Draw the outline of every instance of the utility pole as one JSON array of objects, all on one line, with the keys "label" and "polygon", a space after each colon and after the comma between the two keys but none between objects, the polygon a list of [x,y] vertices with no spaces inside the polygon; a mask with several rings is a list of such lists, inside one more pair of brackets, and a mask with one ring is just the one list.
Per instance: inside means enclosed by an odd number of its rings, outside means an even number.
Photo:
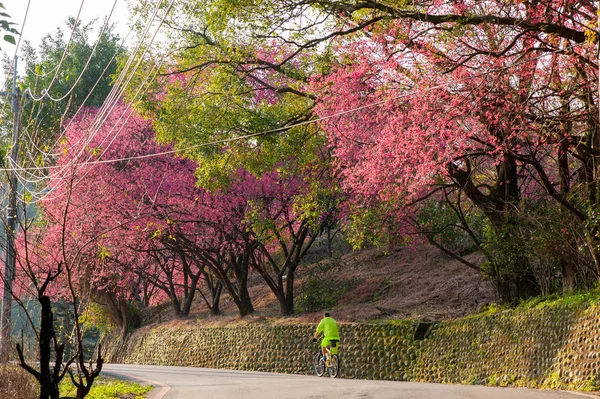
[{"label": "utility pole", "polygon": [[10,334],[12,303],[12,288],[15,271],[15,233],[17,213],[17,188],[18,180],[13,166],[17,163],[19,147],[20,123],[20,100],[21,95],[20,91],[17,87],[17,63],[18,57],[15,56],[14,62],[13,83],[12,92],[0,92],[0,95],[12,97],[13,124],[13,138],[9,169],[9,188],[10,192],[7,211],[6,240],[4,273],[3,286],[2,309],[0,316],[0,363],[7,363],[9,360],[10,346]]}]

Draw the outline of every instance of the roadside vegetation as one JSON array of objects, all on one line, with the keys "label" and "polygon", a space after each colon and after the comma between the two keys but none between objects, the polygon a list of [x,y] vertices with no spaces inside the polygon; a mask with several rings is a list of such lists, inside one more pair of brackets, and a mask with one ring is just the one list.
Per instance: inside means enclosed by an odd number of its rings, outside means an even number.
[{"label": "roadside vegetation", "polygon": [[[35,399],[39,397],[39,387],[34,379],[27,372],[16,366],[0,366],[0,397],[4,398],[21,399]],[[127,381],[123,381],[112,378],[100,378],[91,390],[86,397],[89,399],[141,399],[145,398],[147,393],[151,391],[153,387],[139,385],[139,384]],[[64,399],[76,397],[76,387],[68,380],[64,380],[60,385],[60,397]]]},{"label": "roadside vegetation", "polygon": [[597,288],[587,290],[577,290],[574,292],[566,294],[560,294],[556,293],[548,295],[542,295],[526,299],[512,305],[493,302],[482,307],[481,312],[470,315],[474,317],[484,315],[491,315],[505,310],[524,311],[532,309],[542,309],[547,307],[566,306],[576,306],[585,304],[596,303],[600,300],[600,290]]},{"label": "roadside vegetation", "polygon": [[[151,386],[143,386],[137,383],[119,380],[112,378],[102,377],[96,381],[93,387],[87,395],[86,398],[91,399],[144,399],[149,392],[153,389]],[[66,381],[60,385],[61,398],[76,398],[76,388],[70,381]]]},{"label": "roadside vegetation", "polygon": [[16,399],[36,399],[39,395],[39,387],[34,379],[24,370],[16,366],[0,366],[0,397]]}]

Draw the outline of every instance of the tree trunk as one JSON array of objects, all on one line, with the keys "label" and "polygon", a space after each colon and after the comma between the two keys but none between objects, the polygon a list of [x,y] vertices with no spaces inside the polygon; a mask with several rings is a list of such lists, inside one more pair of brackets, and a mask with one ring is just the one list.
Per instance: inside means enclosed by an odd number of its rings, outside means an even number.
[{"label": "tree trunk", "polygon": [[327,248],[328,258],[332,258],[333,256],[332,246],[331,227],[329,224],[327,227]]},{"label": "tree trunk", "polygon": [[526,275],[520,276],[511,276],[503,278],[495,278],[498,302],[502,303],[516,303],[520,299],[524,299],[541,294],[539,286],[538,286],[532,273],[527,273]]},{"label": "tree trunk", "polygon": [[245,296],[240,296],[239,299],[238,303],[236,303],[237,306],[239,311],[239,315],[242,317],[246,316],[255,312],[249,296],[246,291]]},{"label": "tree trunk", "polygon": [[286,297],[284,297],[279,299],[280,307],[280,312],[281,316],[290,316],[294,314],[293,301],[290,305],[290,300]]},{"label": "tree trunk", "polygon": [[570,260],[564,257],[560,259],[562,278],[562,282],[563,294],[567,294],[572,292],[575,288],[576,278],[576,272],[575,263]]},{"label": "tree trunk", "polygon": [[206,278],[206,283],[209,289],[211,297],[211,302],[209,306],[211,315],[216,316],[221,315],[220,306],[220,302],[221,296],[223,289],[223,285],[221,281],[217,278],[213,280],[213,277]]},{"label": "tree trunk", "polygon": [[175,294],[174,292],[170,294],[171,306],[172,304],[175,313],[178,317],[182,314],[181,305],[179,299]]},{"label": "tree trunk", "polygon": [[129,323],[127,302],[116,298],[113,295],[94,290],[93,294],[99,302],[105,303],[110,318],[113,323],[121,329],[121,340],[124,341],[128,334]]},{"label": "tree trunk", "polygon": [[184,299],[182,311],[182,315],[188,316],[192,306],[195,295],[198,282],[202,274],[201,272],[196,275],[190,277],[190,285],[188,289]]},{"label": "tree trunk", "polygon": [[285,295],[287,312],[286,315],[293,315],[295,309],[294,304],[294,293],[295,271],[296,267],[290,265],[288,268],[286,282],[286,290]]},{"label": "tree trunk", "polygon": [[50,298],[47,296],[42,296],[38,299],[41,306],[41,317],[39,341],[40,359],[40,399],[59,399],[58,381],[56,381],[50,367],[51,345],[55,338],[55,332],[53,322],[53,316]]},{"label": "tree trunk", "polygon": [[218,287],[218,292],[212,295],[210,313],[211,311],[211,315],[216,316],[220,315],[220,298],[222,290],[222,285],[220,285],[219,289]]},{"label": "tree trunk", "polygon": [[282,316],[290,316],[294,314],[294,301],[293,294],[294,274],[293,269],[291,272],[288,267],[288,273],[286,276],[285,283],[282,279],[280,282],[277,296],[280,306],[280,312]]},{"label": "tree trunk", "polygon": [[254,309],[248,290],[248,272],[249,268],[248,261],[244,256],[244,264],[242,268],[243,272],[236,272],[236,277],[238,289],[239,297],[239,302],[238,307],[240,316],[245,316],[254,313]]},{"label": "tree trunk", "polygon": [[91,389],[91,386],[87,387],[88,386],[81,386],[77,388],[76,398],[79,399],[84,399]]}]

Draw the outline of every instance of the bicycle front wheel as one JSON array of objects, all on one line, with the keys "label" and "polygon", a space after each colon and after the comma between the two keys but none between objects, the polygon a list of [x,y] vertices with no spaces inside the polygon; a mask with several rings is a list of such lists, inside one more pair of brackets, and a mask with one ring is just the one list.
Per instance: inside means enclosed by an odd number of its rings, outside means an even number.
[{"label": "bicycle front wheel", "polygon": [[330,360],[331,364],[328,368],[328,373],[331,378],[335,378],[339,375],[340,367],[339,359],[338,355],[332,355]]},{"label": "bicycle front wheel", "polygon": [[315,374],[319,377],[323,376],[325,371],[325,362],[323,359],[321,352],[319,351],[314,355],[313,360],[313,370]]}]

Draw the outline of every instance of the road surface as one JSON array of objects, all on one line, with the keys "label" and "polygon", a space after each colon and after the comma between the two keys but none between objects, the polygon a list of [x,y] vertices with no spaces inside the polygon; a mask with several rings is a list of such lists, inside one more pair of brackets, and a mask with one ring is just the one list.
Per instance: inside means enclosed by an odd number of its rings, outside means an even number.
[{"label": "road surface", "polygon": [[107,364],[102,368],[104,373],[137,380],[154,385],[154,389],[148,399],[310,399],[353,398],[360,399],[521,399],[580,399],[592,396],[558,391],[544,391],[508,388],[495,388],[478,386],[447,385],[404,382],[356,380],[282,374],[181,367],[147,366]]}]

